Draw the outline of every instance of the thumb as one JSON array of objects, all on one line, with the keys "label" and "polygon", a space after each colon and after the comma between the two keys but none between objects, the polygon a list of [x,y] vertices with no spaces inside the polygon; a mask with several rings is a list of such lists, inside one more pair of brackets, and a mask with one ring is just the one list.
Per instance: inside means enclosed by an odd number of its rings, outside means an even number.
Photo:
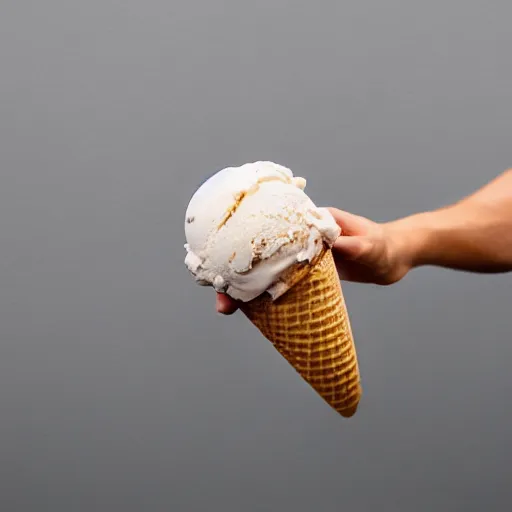
[{"label": "thumb", "polygon": [[367,234],[371,226],[372,222],[365,218],[339,209],[331,207],[328,209],[331,214],[338,225],[340,226],[342,235],[358,236]]},{"label": "thumb", "polygon": [[368,238],[360,236],[339,236],[333,246],[333,250],[336,254],[338,256],[344,259],[352,261],[359,261],[364,260],[371,250],[372,244]]}]

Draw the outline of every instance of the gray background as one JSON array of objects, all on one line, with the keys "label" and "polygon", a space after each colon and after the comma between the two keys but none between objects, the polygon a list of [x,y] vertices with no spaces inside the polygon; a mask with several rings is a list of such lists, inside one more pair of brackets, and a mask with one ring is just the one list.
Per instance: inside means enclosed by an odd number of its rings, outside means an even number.
[{"label": "gray background", "polygon": [[382,221],[445,204],[469,193],[511,165],[512,102],[510,1],[255,1],[89,0],[3,1],[0,6],[0,510],[7,511],[320,510],[504,510],[510,506],[512,355],[510,308],[511,276],[478,276],[435,269],[418,269],[392,288],[344,284],[357,343],[365,393],[358,415],[347,422],[333,413],[241,315],[227,318],[215,314],[212,291],[194,285],[184,266],[184,212],[190,196],[206,176],[223,167],[263,158],[278,161],[309,180],[308,191],[317,204],[334,205]]}]

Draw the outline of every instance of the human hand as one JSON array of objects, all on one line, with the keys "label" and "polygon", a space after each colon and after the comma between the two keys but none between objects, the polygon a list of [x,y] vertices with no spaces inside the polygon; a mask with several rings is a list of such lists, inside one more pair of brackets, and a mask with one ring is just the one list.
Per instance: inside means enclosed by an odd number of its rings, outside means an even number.
[{"label": "human hand", "polygon": [[407,245],[408,241],[408,232],[402,225],[401,221],[386,223],[378,223],[362,217],[334,208],[328,208],[342,231],[332,248],[340,279],[347,281],[388,285],[395,283],[404,277],[412,267],[412,258],[410,258]]},{"label": "human hand", "polygon": [[[412,260],[408,257],[406,232],[399,222],[383,223],[377,223],[365,218],[334,208],[328,208],[342,231],[332,248],[339,275],[341,280],[365,283],[372,283],[380,285],[390,285],[402,279],[412,267]],[[233,313],[239,308],[238,303],[225,294],[217,293],[216,300],[216,306],[217,312],[228,315]]]}]

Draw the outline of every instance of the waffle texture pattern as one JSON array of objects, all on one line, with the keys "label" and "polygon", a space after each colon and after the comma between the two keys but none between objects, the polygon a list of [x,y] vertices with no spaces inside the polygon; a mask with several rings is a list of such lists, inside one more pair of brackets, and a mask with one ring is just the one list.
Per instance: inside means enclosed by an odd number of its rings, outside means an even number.
[{"label": "waffle texture pattern", "polygon": [[300,272],[303,276],[292,288],[274,302],[266,293],[243,305],[242,310],[249,319],[324,400],[344,417],[350,417],[356,412],[362,393],[357,355],[347,310],[331,249],[326,249],[317,262]]}]

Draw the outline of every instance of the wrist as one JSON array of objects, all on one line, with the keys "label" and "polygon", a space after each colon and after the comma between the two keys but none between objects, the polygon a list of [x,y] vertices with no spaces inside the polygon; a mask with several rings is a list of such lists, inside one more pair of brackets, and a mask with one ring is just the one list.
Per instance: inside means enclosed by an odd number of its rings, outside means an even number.
[{"label": "wrist", "polygon": [[481,220],[485,216],[481,211],[464,202],[460,202],[450,206],[409,216],[391,223],[398,255],[410,269],[426,265],[445,266],[451,267],[456,266],[455,260],[460,260],[462,254],[474,251],[471,241],[480,230],[478,226]]},{"label": "wrist", "polygon": [[414,268],[430,264],[434,256],[436,233],[436,227],[439,223],[437,216],[437,212],[425,212],[416,214],[388,223],[386,226],[389,236],[389,244],[397,266],[405,268],[406,272]]}]

